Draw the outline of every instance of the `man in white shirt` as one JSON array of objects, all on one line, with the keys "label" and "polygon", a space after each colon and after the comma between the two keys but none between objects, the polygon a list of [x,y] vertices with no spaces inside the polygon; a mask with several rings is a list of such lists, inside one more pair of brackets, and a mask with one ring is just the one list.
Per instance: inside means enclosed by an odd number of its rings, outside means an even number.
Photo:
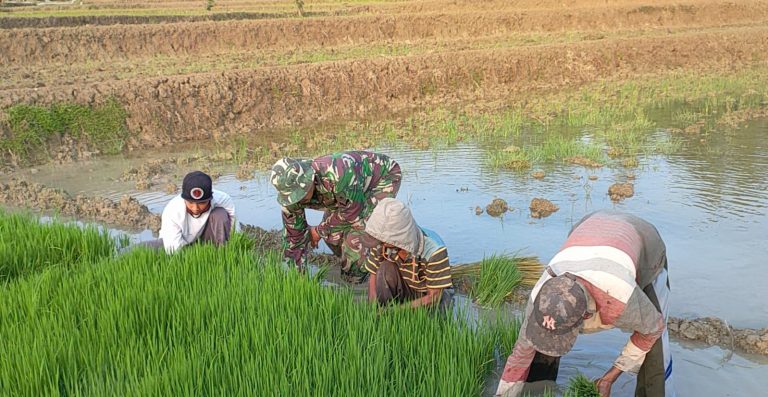
[{"label": "man in white shirt", "polygon": [[234,204],[230,196],[224,192],[212,189],[212,180],[208,175],[200,171],[193,171],[186,175],[183,181],[181,194],[173,198],[163,209],[161,227],[158,240],[147,242],[146,245],[158,248],[163,247],[168,254],[173,253],[182,247],[199,241],[211,243],[218,246],[228,242],[235,217],[235,209]]}]

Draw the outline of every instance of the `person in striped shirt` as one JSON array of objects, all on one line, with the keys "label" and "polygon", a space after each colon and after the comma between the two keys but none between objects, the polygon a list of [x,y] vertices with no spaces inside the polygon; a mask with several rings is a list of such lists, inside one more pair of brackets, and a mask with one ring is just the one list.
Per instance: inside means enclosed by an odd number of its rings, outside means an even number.
[{"label": "person in striped shirt", "polygon": [[674,395],[672,384],[672,363],[666,326],[669,289],[665,244],[654,226],[638,217],[616,211],[598,211],[587,216],[574,226],[564,244],[552,260],[532,290],[518,339],[512,353],[508,358],[495,395],[509,397],[520,395],[525,382],[544,380],[556,380],[560,358],[572,349],[579,332],[593,332],[615,327],[632,333],[627,344],[612,366],[596,383],[601,396],[610,396],[612,385],[623,372],[637,373],[636,397],[665,397]]},{"label": "person in striped shirt", "polygon": [[447,250],[443,241],[436,233],[417,225],[409,209],[401,201],[391,198],[384,198],[379,202],[366,223],[363,242],[369,249],[365,266],[370,275],[368,283],[368,296],[370,301],[376,301],[383,305],[392,302],[407,304],[411,307],[445,306],[450,303],[451,296],[447,289],[452,288],[452,279]]}]

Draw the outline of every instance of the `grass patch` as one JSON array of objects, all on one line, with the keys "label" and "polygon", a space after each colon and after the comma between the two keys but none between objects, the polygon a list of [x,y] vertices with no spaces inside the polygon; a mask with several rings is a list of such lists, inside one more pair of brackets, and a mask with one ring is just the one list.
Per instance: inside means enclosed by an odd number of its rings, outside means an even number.
[{"label": "grass patch", "polygon": [[102,258],[108,257],[115,252],[117,244],[107,233],[90,226],[81,228],[76,225],[56,223],[42,225],[37,218],[26,214],[8,213],[0,210],[0,284],[5,284],[22,276],[34,273],[53,266],[58,267],[73,268],[86,263],[92,263]]},{"label": "grass patch", "polygon": [[121,151],[128,135],[128,131],[125,122],[128,113],[116,99],[110,98],[104,104],[94,107],[70,103],[58,103],[47,107],[24,104],[19,104],[5,109],[11,135],[0,138],[0,150],[19,163],[28,163],[44,155],[46,158],[48,144],[51,140],[61,138],[66,135],[86,142],[93,149],[105,154],[115,154]]},{"label": "grass patch", "polygon": [[237,234],[223,249],[201,244],[189,247],[172,256],[145,248],[69,270],[62,266],[51,267],[0,290],[0,349],[14,352],[0,357],[0,378],[3,388],[21,396],[60,395],[248,395],[257,389],[277,395],[480,395],[500,344],[506,353],[516,337],[516,324],[474,324],[426,310],[382,309],[370,304],[355,302],[352,291],[324,288],[316,280],[281,268],[279,253],[255,253],[243,234]]}]

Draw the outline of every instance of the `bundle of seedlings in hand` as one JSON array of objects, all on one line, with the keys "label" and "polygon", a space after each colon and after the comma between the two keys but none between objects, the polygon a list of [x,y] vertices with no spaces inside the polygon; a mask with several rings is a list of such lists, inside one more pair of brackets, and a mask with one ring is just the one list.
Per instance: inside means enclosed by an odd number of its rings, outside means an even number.
[{"label": "bundle of seedlings in hand", "polygon": [[594,382],[582,374],[578,374],[578,375],[570,379],[568,387],[563,396],[566,397],[601,397]]}]

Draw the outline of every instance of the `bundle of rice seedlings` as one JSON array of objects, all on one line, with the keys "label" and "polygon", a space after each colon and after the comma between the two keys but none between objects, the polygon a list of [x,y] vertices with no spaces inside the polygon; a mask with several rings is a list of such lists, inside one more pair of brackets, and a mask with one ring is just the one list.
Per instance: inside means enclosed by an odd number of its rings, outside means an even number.
[{"label": "bundle of rice seedlings", "polygon": [[533,286],[539,278],[544,268],[536,257],[519,257],[512,255],[501,254],[503,255],[493,255],[484,259],[480,262],[471,264],[453,266],[452,273],[455,278],[464,279],[471,284],[470,293],[478,303],[485,305],[497,305],[503,302],[519,286]]},{"label": "bundle of rice seedlings", "polygon": [[578,374],[578,375],[570,379],[568,386],[563,396],[566,397],[601,397],[594,382],[582,374]]}]

